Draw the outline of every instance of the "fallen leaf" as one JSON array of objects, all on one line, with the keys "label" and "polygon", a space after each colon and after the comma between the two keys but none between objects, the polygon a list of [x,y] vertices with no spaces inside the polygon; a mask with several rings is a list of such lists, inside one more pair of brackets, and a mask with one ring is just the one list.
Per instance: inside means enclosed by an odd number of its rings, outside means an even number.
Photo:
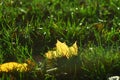
[{"label": "fallen leaf", "polygon": [[9,63],[4,63],[0,65],[0,72],[6,72],[19,71],[21,72],[29,70],[27,68],[28,64],[26,63],[22,63],[22,64],[14,62],[7,62]]},{"label": "fallen leaf", "polygon": [[0,73],[3,72],[12,72],[16,71],[21,72],[25,72],[31,70],[34,65],[32,61],[27,60],[27,63],[22,63],[12,62],[4,63],[0,65]]},{"label": "fallen leaf", "polygon": [[66,57],[68,59],[73,56],[78,55],[78,48],[76,42],[70,47],[67,46],[65,42],[63,43],[58,40],[57,41],[55,50],[51,51],[49,51],[46,53],[45,54],[46,58],[49,59],[54,59],[62,57]]},{"label": "fallen leaf", "polygon": [[56,52],[58,56],[64,56],[68,58],[69,54],[69,47],[65,44],[67,43],[63,43],[58,40],[57,39],[56,48]]},{"label": "fallen leaf", "polygon": [[69,46],[69,50],[71,54],[72,55],[78,55],[78,48],[76,42],[70,47]]}]

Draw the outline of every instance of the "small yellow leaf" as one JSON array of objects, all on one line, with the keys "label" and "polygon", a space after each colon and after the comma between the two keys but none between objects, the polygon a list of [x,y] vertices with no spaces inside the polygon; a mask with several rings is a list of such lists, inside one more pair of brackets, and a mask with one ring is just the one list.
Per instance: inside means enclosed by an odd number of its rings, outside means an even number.
[{"label": "small yellow leaf", "polygon": [[5,72],[18,71],[22,72],[23,71],[27,71],[27,66],[29,66],[25,63],[22,64],[14,62],[10,62],[2,64],[0,66],[0,72]]},{"label": "small yellow leaf", "polygon": [[63,43],[58,40],[57,39],[56,48],[55,49],[57,50],[49,51],[46,53],[45,54],[46,58],[49,59],[54,59],[62,57],[66,57],[68,59],[74,55],[78,55],[78,48],[76,42],[70,47],[67,46],[66,43]]},{"label": "small yellow leaf", "polygon": [[47,51],[49,52],[45,53],[45,56],[49,59],[57,58],[58,57],[56,53],[56,51]]},{"label": "small yellow leaf", "polygon": [[22,64],[18,64],[16,67],[17,71],[24,72],[30,69],[28,69],[28,64],[24,63]]},{"label": "small yellow leaf", "polygon": [[76,42],[70,47],[69,46],[70,53],[73,55],[78,55],[78,48]]},{"label": "small yellow leaf", "polygon": [[64,56],[68,57],[69,53],[69,49],[67,45],[65,43],[61,43],[58,39],[56,45],[56,51],[58,54],[58,56]]},{"label": "small yellow leaf", "polygon": [[30,62],[28,63],[22,63],[12,62],[4,63],[0,65],[0,73],[3,72],[14,72],[12,71],[24,72],[29,71],[33,66],[34,65],[33,62],[28,61]]}]

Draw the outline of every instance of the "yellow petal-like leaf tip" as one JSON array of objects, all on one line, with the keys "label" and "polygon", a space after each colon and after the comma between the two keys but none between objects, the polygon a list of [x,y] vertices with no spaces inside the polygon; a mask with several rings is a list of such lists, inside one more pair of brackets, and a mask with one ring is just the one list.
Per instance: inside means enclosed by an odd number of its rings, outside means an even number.
[{"label": "yellow petal-like leaf tip", "polygon": [[56,48],[56,52],[58,55],[59,56],[64,56],[68,57],[69,53],[69,47],[65,44],[67,43],[63,43],[58,40],[57,39]]},{"label": "yellow petal-like leaf tip", "polygon": [[78,53],[78,48],[76,42],[70,47],[69,46],[70,53],[73,55],[77,55]]},{"label": "yellow petal-like leaf tip", "polygon": [[63,43],[58,40],[57,41],[56,46],[56,50],[50,51],[49,51],[46,53],[45,54],[46,58],[49,59],[55,59],[61,57],[66,57],[68,59],[73,56],[79,55],[78,54],[78,48],[76,42],[72,45],[73,46],[68,47],[65,42]]}]

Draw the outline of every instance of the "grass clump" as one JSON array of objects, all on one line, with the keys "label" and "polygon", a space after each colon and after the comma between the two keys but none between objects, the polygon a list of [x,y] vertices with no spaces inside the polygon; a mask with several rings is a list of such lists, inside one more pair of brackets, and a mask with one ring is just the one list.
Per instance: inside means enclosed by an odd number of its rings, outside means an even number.
[{"label": "grass clump", "polygon": [[[87,52],[86,49],[82,54],[81,52],[82,68],[83,72],[87,72],[85,73],[88,74],[86,77],[91,80],[97,79],[100,80],[100,79],[105,80],[109,77],[107,76],[115,75],[119,75],[119,71],[116,71],[117,67],[118,65],[119,67],[119,63],[118,61],[120,56],[119,55],[119,51],[116,51],[114,52],[112,47],[110,50],[107,50],[102,47],[90,47],[92,48],[88,48]],[[109,55],[110,54],[112,55]]]}]

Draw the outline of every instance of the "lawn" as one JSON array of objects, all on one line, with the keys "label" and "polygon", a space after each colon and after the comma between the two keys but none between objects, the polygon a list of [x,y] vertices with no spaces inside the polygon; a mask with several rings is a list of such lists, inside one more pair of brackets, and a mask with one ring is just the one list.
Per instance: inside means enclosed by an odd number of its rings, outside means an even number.
[{"label": "lawn", "polygon": [[[120,74],[120,61],[119,63],[120,57],[120,0],[28,0],[0,0],[0,80],[58,80],[107,80],[108,77],[116,75],[119,76]],[[2,71],[2,64],[5,64],[8,69],[10,65],[14,64],[13,67],[6,71],[6,70]],[[26,65],[28,69],[23,65]]]}]

